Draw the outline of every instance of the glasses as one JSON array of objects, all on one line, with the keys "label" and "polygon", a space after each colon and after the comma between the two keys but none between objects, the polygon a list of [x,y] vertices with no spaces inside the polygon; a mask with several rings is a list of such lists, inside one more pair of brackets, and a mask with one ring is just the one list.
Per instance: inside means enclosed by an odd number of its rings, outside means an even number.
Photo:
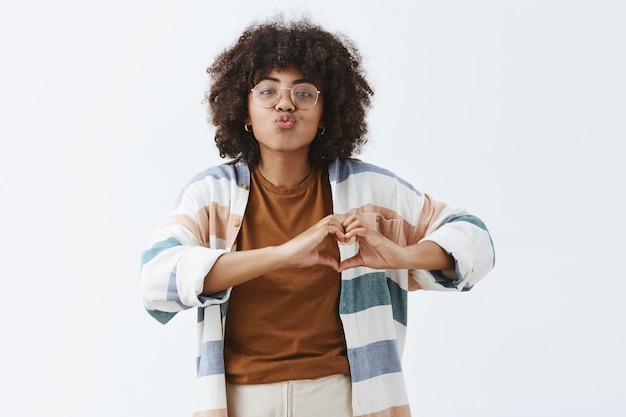
[{"label": "glasses", "polygon": [[297,109],[304,110],[313,108],[316,104],[321,93],[314,85],[306,83],[297,84],[292,87],[280,87],[278,82],[270,80],[264,80],[259,83],[251,90],[255,104],[262,108],[270,108],[275,106],[280,100],[280,90],[286,89],[290,91],[291,100]]}]

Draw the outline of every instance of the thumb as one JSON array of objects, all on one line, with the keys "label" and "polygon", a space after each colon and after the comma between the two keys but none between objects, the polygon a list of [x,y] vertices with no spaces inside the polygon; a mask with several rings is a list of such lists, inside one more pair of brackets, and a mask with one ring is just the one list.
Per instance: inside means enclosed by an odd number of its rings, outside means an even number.
[{"label": "thumb", "polygon": [[342,272],[348,269],[355,268],[353,267],[363,266],[363,263],[361,259],[358,255],[356,255],[352,257],[344,260],[339,264],[339,272]]},{"label": "thumb", "polygon": [[318,264],[327,266],[340,273],[339,268],[340,266],[338,261],[330,256],[320,255],[318,259]]}]

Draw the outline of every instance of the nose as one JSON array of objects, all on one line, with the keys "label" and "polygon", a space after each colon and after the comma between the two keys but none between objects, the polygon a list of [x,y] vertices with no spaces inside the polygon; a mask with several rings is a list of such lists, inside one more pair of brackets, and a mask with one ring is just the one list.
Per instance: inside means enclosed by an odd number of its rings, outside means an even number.
[{"label": "nose", "polygon": [[296,109],[295,105],[292,100],[291,95],[291,88],[284,87],[279,89],[279,98],[275,106],[276,110],[287,112],[292,112]]}]

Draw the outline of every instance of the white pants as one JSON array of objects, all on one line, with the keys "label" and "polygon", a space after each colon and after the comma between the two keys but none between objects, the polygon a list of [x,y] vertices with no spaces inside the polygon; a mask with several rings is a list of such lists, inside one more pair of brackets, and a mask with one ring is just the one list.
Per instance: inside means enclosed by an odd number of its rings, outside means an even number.
[{"label": "white pants", "polygon": [[334,375],[315,379],[307,379],[264,384],[245,385],[231,384],[227,383],[227,397],[228,417],[352,417],[351,394],[351,381],[349,375]]}]

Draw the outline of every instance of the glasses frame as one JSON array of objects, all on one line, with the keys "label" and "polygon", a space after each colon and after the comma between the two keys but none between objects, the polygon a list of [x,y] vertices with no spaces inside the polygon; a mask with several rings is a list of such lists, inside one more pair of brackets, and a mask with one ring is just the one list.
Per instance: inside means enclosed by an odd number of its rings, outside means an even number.
[{"label": "glasses frame", "polygon": [[[291,87],[280,87],[276,81],[270,80],[264,80],[256,84],[251,90],[254,102],[258,107],[267,109],[275,106],[280,100],[281,96],[280,91],[283,90],[290,90],[290,97],[291,101],[296,109],[303,110],[308,110],[314,108],[317,104],[319,100],[319,97],[322,93],[314,84],[306,82],[297,84]],[[276,83],[278,93],[275,100],[272,104],[267,106],[263,105],[257,101],[257,96],[254,91],[264,82]],[[313,87],[317,94],[315,98],[315,101],[311,107],[306,108],[302,108],[297,106],[294,94],[294,90],[303,85],[305,85]]]}]

